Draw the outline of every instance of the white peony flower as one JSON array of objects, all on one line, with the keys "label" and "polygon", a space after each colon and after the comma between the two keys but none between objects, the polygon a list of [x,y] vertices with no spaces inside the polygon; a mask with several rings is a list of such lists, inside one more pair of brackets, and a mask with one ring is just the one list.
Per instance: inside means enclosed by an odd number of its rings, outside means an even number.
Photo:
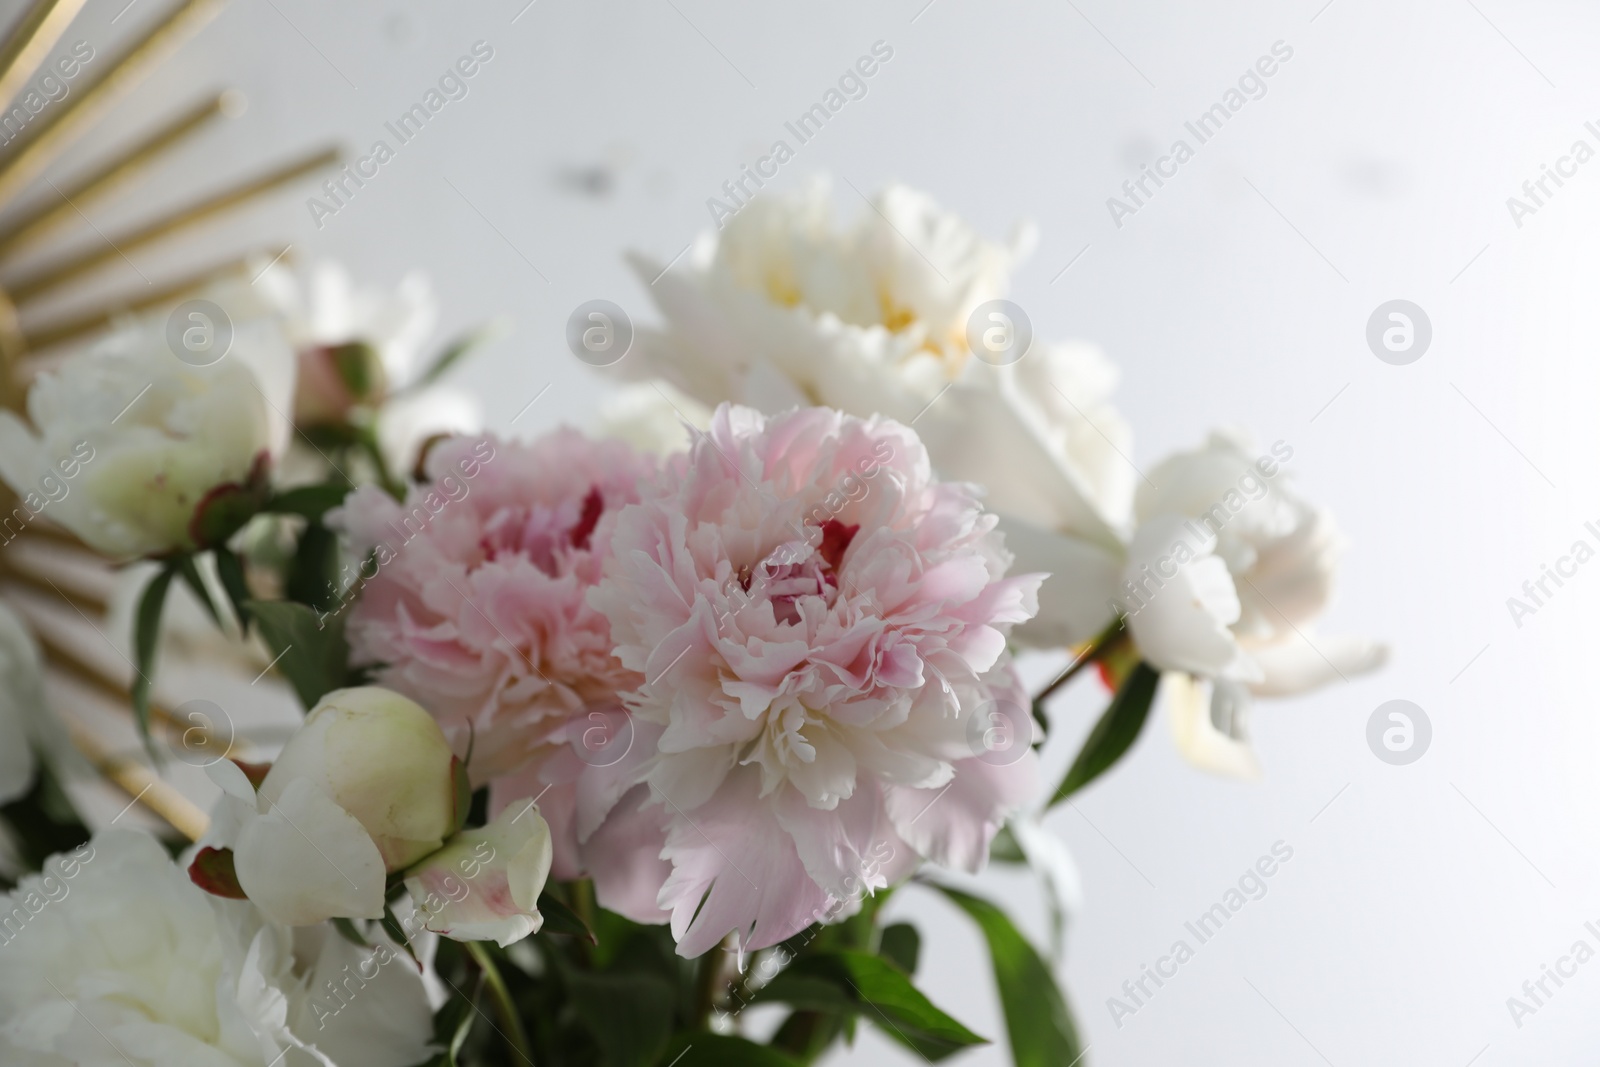
[{"label": "white peony flower", "polygon": [[459,941],[494,940],[503,947],[538,931],[544,921],[536,906],[552,865],[553,851],[550,828],[531,802],[510,806],[485,827],[460,832],[445,846],[408,872],[405,884],[427,929]]},{"label": "white peony flower", "polygon": [[427,1058],[433,1023],[422,982],[413,965],[385,942],[363,950],[326,929],[296,932],[266,921],[249,903],[212,898],[191,884],[154,839],[132,831],[112,829],[72,853],[51,858],[43,874],[24,878],[11,895],[0,895],[0,1062],[18,1067],[270,1067],[409,1067]]},{"label": "white peony flower", "polygon": [[923,194],[899,185],[887,187],[853,228],[838,230],[831,224],[829,188],[819,181],[797,195],[752,200],[718,235],[703,236],[686,271],[669,271],[639,255],[631,258],[667,320],[666,331],[641,330],[624,367],[636,376],[661,378],[709,408],[729,400],[775,413],[791,406],[821,404],[866,417],[877,413],[909,421],[971,362],[966,337],[967,316],[982,302],[1003,296],[1011,267],[1032,242],[1031,231],[1020,230],[1008,247],[989,242]]},{"label": "white peony flower", "polygon": [[459,825],[454,757],[436,721],[421,706],[389,690],[369,687],[333,691],[319,700],[256,789],[236,764],[223,759],[206,770],[224,793],[207,843],[231,848],[239,888],[270,917],[290,925],[306,925],[334,917],[379,918],[383,914],[386,874],[403,869],[439,849]]},{"label": "white peony flower", "polygon": [[1076,644],[1089,640],[1120,613],[1142,658],[1168,674],[1163,687],[1180,750],[1202,767],[1246,776],[1257,773],[1255,757],[1248,747],[1246,723],[1250,697],[1291,695],[1377,668],[1388,656],[1385,646],[1359,637],[1317,637],[1311,624],[1327,607],[1342,541],[1328,512],[1305,501],[1287,485],[1281,467],[1294,449],[1279,441],[1268,455],[1256,455],[1245,438],[1217,432],[1200,448],[1177,454],[1155,467],[1135,497],[1133,535],[1114,547],[1069,525],[1051,531],[1016,522],[1007,526],[1007,541],[1024,567],[1054,571],[1041,594],[1041,614],[1049,617],[1042,633]]},{"label": "white peony flower", "polygon": [[[134,327],[38,376],[28,395],[27,408],[32,430],[12,412],[0,412],[0,473],[34,513],[42,511],[97,550],[113,557],[143,556],[196,547],[192,525],[198,506],[220,487],[245,484],[260,474],[284,434],[273,426],[272,407],[242,351],[232,351],[214,364],[199,368],[176,358],[163,340],[144,327]],[[234,349],[260,348],[255,341],[236,336]],[[259,362],[270,362],[270,353],[257,352]]]}]

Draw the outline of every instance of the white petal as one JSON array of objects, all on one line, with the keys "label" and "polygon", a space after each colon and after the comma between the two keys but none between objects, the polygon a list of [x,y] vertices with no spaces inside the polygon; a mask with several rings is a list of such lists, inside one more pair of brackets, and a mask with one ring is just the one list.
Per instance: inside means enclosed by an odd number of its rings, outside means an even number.
[{"label": "white petal", "polygon": [[290,782],[276,802],[262,800],[267,810],[241,828],[235,852],[235,867],[242,889],[261,910],[276,920],[292,925],[316,923],[332,917],[380,918],[383,914],[385,866],[376,844],[354,817],[303,779]]},{"label": "white petal", "polygon": [[1377,669],[1388,660],[1389,646],[1366,638],[1351,636],[1329,636],[1307,633],[1289,635],[1282,641],[1271,646],[1249,648],[1249,654],[1263,672],[1262,680],[1252,685],[1250,690],[1259,696],[1282,696],[1298,694]]},{"label": "white petal", "polygon": [[1226,776],[1252,780],[1260,777],[1259,761],[1248,742],[1220,731],[1213,718],[1213,705],[1217,689],[1211,681],[1195,678],[1186,673],[1174,671],[1162,674],[1161,696],[1166,708],[1174,740],[1181,755],[1196,767]]},{"label": "white petal", "polygon": [[1005,547],[1015,556],[1011,574],[1044,573],[1049,575],[1038,592],[1039,612],[1035,618],[1016,627],[1013,634],[1019,642],[1037,648],[1062,648],[1088,641],[1102,631],[1115,615],[1117,590],[1123,567],[1122,553],[1081,538],[1050,531],[1020,520],[1002,517],[999,527],[1005,538]]},{"label": "white petal", "polygon": [[1209,677],[1234,677],[1253,680],[1260,672],[1241,650],[1230,628],[1239,618],[1240,604],[1233,580],[1225,564],[1211,553],[1215,539],[1206,539],[1204,526],[1167,514],[1143,524],[1131,542],[1125,578],[1140,590],[1135,594],[1124,592],[1121,598],[1127,612],[1129,630],[1144,658],[1162,670],[1181,670]]}]

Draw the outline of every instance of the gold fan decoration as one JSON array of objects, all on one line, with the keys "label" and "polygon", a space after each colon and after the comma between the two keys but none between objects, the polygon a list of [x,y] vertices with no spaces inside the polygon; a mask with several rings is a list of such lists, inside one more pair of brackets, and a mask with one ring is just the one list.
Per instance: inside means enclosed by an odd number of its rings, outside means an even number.
[{"label": "gold fan decoration", "polygon": [[[124,316],[162,307],[230,276],[244,277],[291,252],[285,244],[224,251],[206,247],[201,224],[211,223],[322,169],[338,165],[339,150],[327,147],[287,161],[269,162],[244,179],[204,181],[185,205],[128,227],[103,231],[86,214],[98,206],[133,205],[155,167],[241,109],[242,97],[234,90],[212,91],[156,122],[152,131],[61,177],[46,173],[71,146],[90,139],[115,106],[219,12],[222,0],[188,0],[170,7],[130,41],[78,72],[69,92],[35,112],[26,106],[30,83],[60,57],[63,38],[85,0],[35,0],[0,41],[0,209],[0,401],[19,411],[33,377],[62,353],[111,329]],[[0,549],[0,596],[25,619],[44,653],[49,699],[77,749],[119,793],[117,804],[140,805],[192,840],[204,832],[206,815],[147,761],[135,738],[128,691],[136,669],[107,632],[104,622],[118,562],[99,556],[42,514],[7,528]],[[49,311],[136,250],[182,244],[172,249],[193,265],[175,275],[65,313]],[[180,719],[157,698],[152,701],[151,726],[171,743],[207,726]],[[0,522],[12,516],[20,501],[0,484]]]}]

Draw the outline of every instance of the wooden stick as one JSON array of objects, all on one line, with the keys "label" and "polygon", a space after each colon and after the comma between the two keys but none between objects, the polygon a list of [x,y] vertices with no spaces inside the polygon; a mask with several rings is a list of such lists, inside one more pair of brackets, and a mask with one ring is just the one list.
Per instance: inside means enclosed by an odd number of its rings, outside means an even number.
[{"label": "wooden stick", "polygon": [[0,46],[0,111],[7,109],[22,87],[41,65],[45,57],[83,6],[84,0],[36,0]]},{"label": "wooden stick", "polygon": [[[197,290],[211,282],[232,274],[242,274],[260,258],[272,259],[265,250],[217,264],[161,287],[154,292],[140,291],[133,299],[125,299],[109,307],[27,329],[22,334],[28,351],[39,351],[88,335],[113,325],[120,316],[145,311]],[[275,255],[288,251],[286,246]]]},{"label": "wooden stick", "polygon": [[140,82],[149,71],[168,56],[221,9],[222,0],[184,0],[112,62],[97,78],[45,111],[12,144],[11,150],[0,162],[0,206],[9,201],[66,148]]},{"label": "wooden stick", "polygon": [[338,161],[339,150],[330,148],[302,158],[216,194],[193,205],[157,219],[133,231],[107,239],[105,245],[43,269],[9,286],[12,301],[22,303],[46,291],[91,271],[106,262],[203,221]]},{"label": "wooden stick", "polygon": [[160,817],[191,841],[200,840],[209,825],[209,818],[206,813],[176,789],[163,781],[147,766],[137,760],[113,755],[81,724],[63,716],[74,744],[102,776],[115,784],[129,796]]},{"label": "wooden stick", "polygon": [[226,90],[203,100],[120,153],[83,178],[41,197],[42,207],[37,211],[30,211],[0,233],[0,254],[14,254],[48,232],[78,218],[78,212],[136,180],[140,172],[156,162],[158,158],[204,128],[215,118],[239,114],[243,106],[243,96],[235,90]]}]

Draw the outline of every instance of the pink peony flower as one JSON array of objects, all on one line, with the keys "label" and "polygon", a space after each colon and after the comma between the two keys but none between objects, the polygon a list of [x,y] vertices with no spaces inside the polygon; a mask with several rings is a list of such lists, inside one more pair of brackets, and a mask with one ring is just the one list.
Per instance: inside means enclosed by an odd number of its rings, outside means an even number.
[{"label": "pink peony flower", "polygon": [[568,879],[593,872],[600,903],[640,921],[663,921],[655,896],[668,870],[661,858],[662,816],[638,811],[648,792],[640,784],[620,808],[617,803],[637,784],[660,731],[629,716],[617,695],[643,681],[615,658],[608,620],[585,600],[607,552],[619,508],[638,499],[638,482],[655,472],[656,462],[619,442],[593,442],[575,431],[562,429],[529,444],[460,437],[437,445],[427,458],[428,482],[412,489],[403,505],[371,485],[357,489],[329,519],[365,560],[347,626],[353,664],[373,666],[373,681],[415,699],[437,718],[458,755],[471,750],[469,769],[474,786],[492,782],[492,807],[498,812],[517,799],[535,797],[553,835],[553,877]]},{"label": "pink peony flower", "polygon": [[992,742],[994,724],[1025,729],[1026,705],[1005,654],[1005,631],[1035,614],[1041,574],[1004,578],[1010,558],[971,485],[935,483],[923,445],[909,428],[884,419],[858,420],[821,407],[771,417],[723,404],[709,430],[617,517],[604,579],[588,599],[608,617],[621,664],[643,681],[624,695],[637,720],[661,730],[657,754],[646,770],[652,801],[668,816],[665,855],[673,868],[659,895],[682,955],[698,956],[735,931],[745,949],[770,946],[820,920],[854,909],[863,895],[905,875],[923,858],[976,871],[1000,822],[1034,793],[1037,767],[1025,736],[1011,738],[1008,756]]}]

